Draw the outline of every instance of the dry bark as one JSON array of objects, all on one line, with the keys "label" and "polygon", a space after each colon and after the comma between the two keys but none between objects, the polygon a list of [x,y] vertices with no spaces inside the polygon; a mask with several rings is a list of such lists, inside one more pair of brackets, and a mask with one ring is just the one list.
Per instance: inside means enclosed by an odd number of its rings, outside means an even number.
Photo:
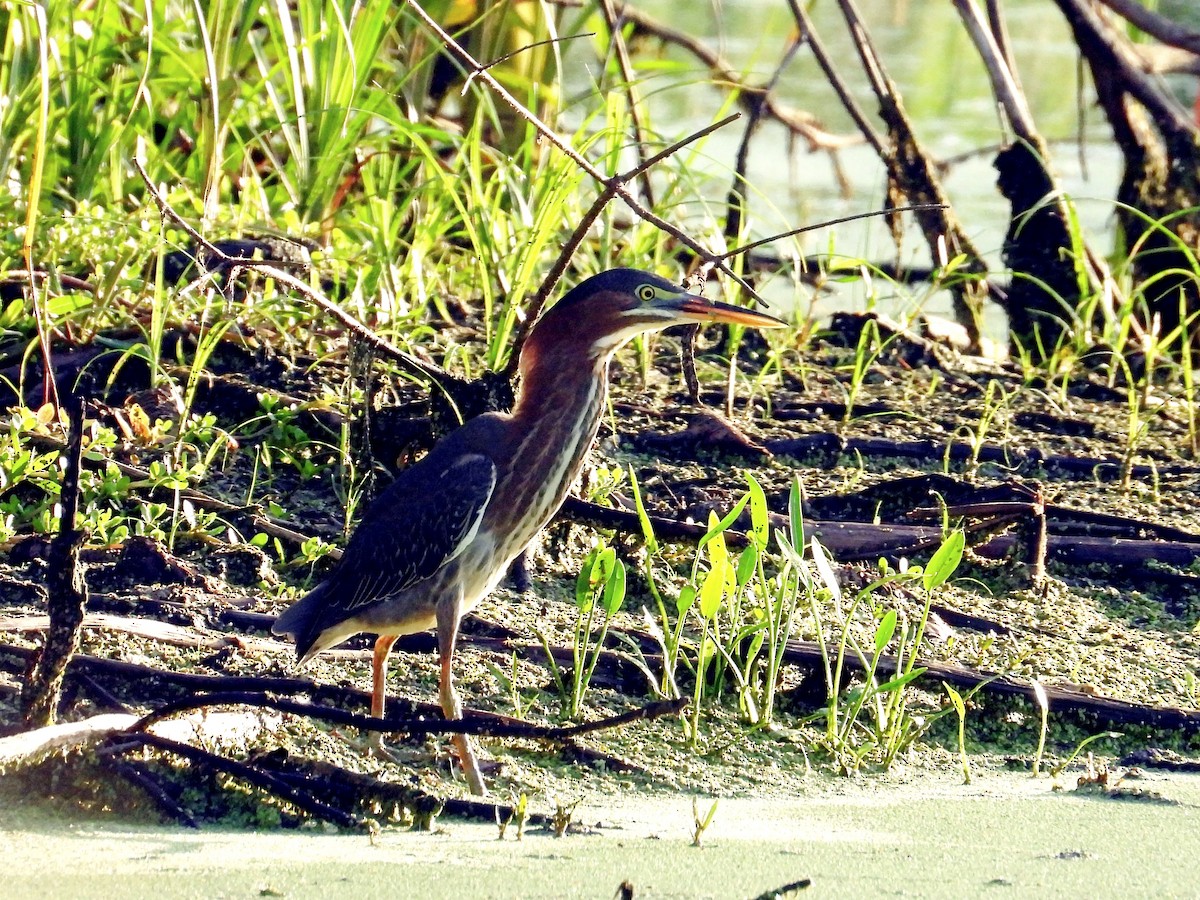
[{"label": "dry bark", "polygon": [[[1090,69],[1099,99],[1124,158],[1124,169],[1117,195],[1117,218],[1124,235],[1124,243],[1133,260],[1133,272],[1146,300],[1146,326],[1163,339],[1184,326],[1193,344],[1200,340],[1200,324],[1193,318],[1200,309],[1200,285],[1194,272],[1194,261],[1200,250],[1200,132],[1196,124],[1159,84],[1145,73],[1128,41],[1084,0],[1056,0]],[[1178,350],[1184,334],[1180,331],[1170,343]]]},{"label": "dry bark", "polygon": [[79,503],[84,411],[83,401],[76,395],[68,395],[65,410],[71,423],[66,457],[67,463],[61,487],[61,513],[58,532],[51,541],[49,565],[46,583],[49,616],[43,643],[24,684],[21,700],[25,724],[32,728],[54,724],[62,691],[62,682],[68,666],[79,645],[87,598],[87,586],[79,555],[86,535],[74,526]]}]

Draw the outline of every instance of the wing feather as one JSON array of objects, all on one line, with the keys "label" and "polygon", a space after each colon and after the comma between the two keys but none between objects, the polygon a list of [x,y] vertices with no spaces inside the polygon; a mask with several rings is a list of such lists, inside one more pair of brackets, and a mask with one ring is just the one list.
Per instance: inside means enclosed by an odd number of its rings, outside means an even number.
[{"label": "wing feather", "polygon": [[326,621],[347,619],[363,608],[392,596],[432,576],[461,553],[478,530],[496,483],[496,468],[492,460],[481,454],[466,454],[443,469],[421,472],[421,463],[406,472],[372,504],[358,526],[328,584]]}]

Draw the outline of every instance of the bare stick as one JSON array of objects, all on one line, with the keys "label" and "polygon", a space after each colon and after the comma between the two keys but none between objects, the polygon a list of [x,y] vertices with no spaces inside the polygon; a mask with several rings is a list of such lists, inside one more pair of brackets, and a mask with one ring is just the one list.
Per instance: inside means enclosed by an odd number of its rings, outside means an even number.
[{"label": "bare stick", "polygon": [[827,51],[803,5],[796,0],[787,0],[798,27],[811,49],[815,59],[846,110],[854,121],[863,136],[879,156],[883,157],[886,153],[883,139],[874,127],[833,64],[832,59]]},{"label": "bare stick", "polygon": [[645,156],[645,131],[641,120],[640,101],[637,91],[633,66],[621,31],[622,21],[614,11],[611,0],[601,0],[600,4],[609,31],[611,44],[615,54],[624,84],[628,107],[635,134],[635,151],[642,167],[638,177],[643,200],[647,206],[653,208],[654,204],[654,197]]},{"label": "bare stick", "polygon": [[[593,224],[610,201],[617,196],[621,187],[689,144],[702,138],[739,118],[739,114],[733,114],[685,137],[640,163],[636,167],[606,180],[604,188],[584,215],[563,246],[557,258],[535,293],[518,332],[514,338],[512,350],[504,374],[510,379],[515,375],[519,361],[520,352],[531,328],[540,316],[551,293],[565,272],[574,253]],[[706,251],[704,257],[710,258]]]},{"label": "bare stick", "polygon": [[758,240],[738,247],[723,254],[720,258],[725,259],[745,253],[764,245],[799,234],[862,219],[904,212],[946,208],[944,204],[913,204],[903,206],[840,217],[793,229]]},{"label": "bare stick", "polygon": [[687,698],[653,702],[621,714],[578,725],[563,727],[541,726],[511,721],[492,721],[470,718],[440,721],[424,718],[375,717],[352,713],[340,708],[278,697],[260,692],[215,692],[185,698],[165,705],[145,716],[128,729],[130,733],[140,733],[152,724],[177,713],[218,706],[240,705],[271,709],[284,713],[315,718],[364,731],[385,733],[400,732],[415,735],[467,734],[476,736],[507,737],[547,740],[565,740],[595,731],[618,727],[637,721],[679,714],[687,706]]},{"label": "bare stick", "polygon": [[1056,0],[1077,34],[1080,27],[1086,27],[1094,36],[1094,40],[1105,48],[1105,64],[1120,81],[1121,89],[1142,104],[1153,117],[1159,128],[1172,139],[1193,140],[1198,129],[1178,103],[1159,87],[1155,80],[1139,67],[1139,61],[1129,49],[1129,42],[1119,40],[1112,28],[1091,5],[1075,0]]},{"label": "bare stick", "polygon": [[449,377],[445,370],[405,352],[374,332],[367,326],[308,284],[275,265],[232,256],[205,238],[171,206],[156,184],[150,180],[139,153],[133,156],[133,165],[149,189],[152,198],[163,216],[175,223],[198,245],[202,247],[217,260],[220,268],[229,272],[230,281],[234,278],[239,270],[253,271],[270,278],[302,295],[331,315],[350,331],[388,357],[415,372],[438,381]]},{"label": "bare stick", "polygon": [[[735,99],[747,111],[759,100],[753,87],[747,84],[718,54],[691,35],[665,25],[633,6],[627,4],[617,8],[618,15],[635,25],[639,32],[679,47],[694,56],[710,70],[713,84],[725,86],[736,93]],[[765,107],[765,116],[783,125],[791,135],[803,138],[810,151],[833,151],[860,142],[857,137],[839,135],[826,131],[818,119],[809,113],[782,105],[774,97],[768,96],[761,101]]]},{"label": "bare stick", "polygon": [[993,38],[1017,91],[1022,96],[1026,96],[1021,84],[1018,71],[1011,50],[1011,45],[1001,0],[986,0],[988,25]]},{"label": "bare stick", "polygon": [[1200,54],[1200,32],[1189,28],[1165,16],[1154,12],[1135,0],[1098,0],[1142,31],[1169,45],[1188,51],[1194,54]]},{"label": "bare stick", "polygon": [[952,0],[985,66],[996,98],[1016,133],[1023,140],[1041,145],[1041,139],[1037,132],[1030,109],[1009,65],[1009,58],[998,42],[996,35],[973,0]]},{"label": "bare stick", "polygon": [[77,394],[66,395],[64,409],[69,419],[69,437],[66,453],[66,465],[60,492],[61,511],[58,532],[51,541],[46,585],[49,621],[42,648],[22,691],[22,709],[26,727],[42,727],[54,723],[67,668],[79,646],[88,592],[79,552],[86,535],[75,526],[80,494],[80,476],[85,405]]},{"label": "bare stick", "polygon": [[341,827],[356,830],[372,830],[371,821],[319,801],[308,792],[295,787],[279,777],[260,768],[182,743],[141,732],[114,735],[114,741],[120,741],[119,752],[124,752],[142,745],[181,757],[203,767],[224,772],[281,798],[314,817],[331,822]]},{"label": "bare stick", "polygon": [[[606,188],[615,180],[606,176],[556,132],[513,96],[497,79],[430,16],[416,0],[405,0],[406,4],[463,64],[477,74],[502,100],[531,125],[551,144],[570,159],[584,172]],[[723,272],[739,284],[751,297],[762,300],[750,285],[723,263],[714,260],[708,251],[682,231],[646,207],[632,194],[624,183],[616,181],[614,192],[643,220],[659,228],[704,259],[712,262]]]}]

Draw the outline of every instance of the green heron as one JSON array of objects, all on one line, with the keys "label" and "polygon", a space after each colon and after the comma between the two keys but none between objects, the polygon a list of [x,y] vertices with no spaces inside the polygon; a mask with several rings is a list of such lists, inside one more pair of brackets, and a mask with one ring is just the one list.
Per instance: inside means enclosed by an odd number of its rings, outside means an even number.
[{"label": "green heron", "polygon": [[[762,328],[784,325],[776,318],[690,294],[661,277],[631,269],[614,269],[587,279],[555,304],[534,326],[519,356],[520,387],[512,414],[492,412],[474,418],[439,441],[425,457],[409,468],[368,508],[331,576],[280,615],[272,632],[294,636],[301,664],[359,631],[379,634],[373,653],[372,715],[383,716],[386,659],[397,637],[436,626],[440,660],[440,703],[447,719],[461,719],[462,707],[453,684],[451,664],[461,617],[474,608],[499,582],[510,564],[558,510],[580,470],[597,430],[606,401],[608,365],[616,350],[634,336],[679,324],[721,322]],[[453,739],[472,793],[487,792],[469,739],[460,734]]]}]

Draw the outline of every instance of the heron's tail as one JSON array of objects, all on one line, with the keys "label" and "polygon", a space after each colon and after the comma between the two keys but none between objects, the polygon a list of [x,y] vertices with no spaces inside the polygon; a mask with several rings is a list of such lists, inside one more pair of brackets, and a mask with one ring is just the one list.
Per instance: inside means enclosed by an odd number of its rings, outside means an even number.
[{"label": "heron's tail", "polygon": [[298,663],[303,663],[322,649],[314,646],[322,630],[321,614],[325,604],[326,583],[322,583],[282,612],[277,618],[271,629],[272,634],[292,636],[296,643]]}]

